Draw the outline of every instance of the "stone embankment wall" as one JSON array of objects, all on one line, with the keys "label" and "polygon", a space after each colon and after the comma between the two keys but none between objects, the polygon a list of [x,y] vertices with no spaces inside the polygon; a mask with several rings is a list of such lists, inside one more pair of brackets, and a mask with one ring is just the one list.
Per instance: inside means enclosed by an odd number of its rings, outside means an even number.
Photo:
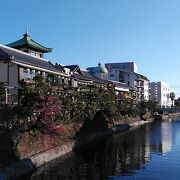
[{"label": "stone embankment wall", "polygon": [[161,121],[165,121],[170,119],[174,120],[172,119],[177,118],[179,117],[180,119],[180,112],[175,112],[177,113],[170,113],[165,115],[163,114],[155,115],[154,119],[158,121],[159,119]]},{"label": "stone embankment wall", "polygon": [[92,142],[109,136],[114,134],[115,133],[119,133],[127,130],[130,128],[134,128],[144,124],[152,121],[152,119],[147,120],[149,121],[142,121],[134,122],[130,124],[125,124],[117,125],[114,127],[110,129],[105,130],[101,132],[96,133],[89,135],[81,140],[69,142],[61,146],[56,147],[47,151],[43,152],[30,156],[15,163],[1,170],[0,171],[0,180],[13,179],[23,176],[31,172],[37,168],[47,163],[74,150],[75,149],[79,148],[84,145],[86,145]]},{"label": "stone embankment wall", "polygon": [[180,112],[175,112],[177,113],[173,113],[169,114],[169,118],[180,118]]}]

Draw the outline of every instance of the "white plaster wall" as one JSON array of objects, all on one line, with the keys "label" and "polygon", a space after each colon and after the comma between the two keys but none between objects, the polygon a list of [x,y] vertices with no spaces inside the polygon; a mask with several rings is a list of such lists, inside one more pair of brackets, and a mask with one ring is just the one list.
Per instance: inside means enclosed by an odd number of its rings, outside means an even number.
[{"label": "white plaster wall", "polygon": [[19,68],[19,80],[25,79],[24,78],[24,68],[20,67],[22,68]]},{"label": "white plaster wall", "polygon": [[78,87],[78,82],[75,80],[73,80],[71,81],[72,85],[71,83],[72,87]]}]

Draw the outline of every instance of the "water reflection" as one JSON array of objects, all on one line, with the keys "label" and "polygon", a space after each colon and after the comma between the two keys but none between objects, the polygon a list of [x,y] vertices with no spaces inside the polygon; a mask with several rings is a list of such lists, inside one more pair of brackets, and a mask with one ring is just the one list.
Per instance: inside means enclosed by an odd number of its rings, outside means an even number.
[{"label": "water reflection", "polygon": [[[144,126],[138,129],[132,130],[126,133],[120,135],[116,135],[98,143],[91,146],[85,148],[80,151],[76,152],[68,158],[63,160],[62,159],[58,159],[48,164],[41,168],[30,177],[26,179],[39,180],[52,180],[63,179],[84,180],[86,179],[91,180],[122,178],[131,177],[140,174],[144,171],[148,170],[148,164],[153,164],[153,154],[166,154],[172,150],[173,137],[177,137],[173,133],[175,127],[178,127],[172,124],[176,122],[164,122],[160,123],[155,123]],[[178,132],[180,133],[180,128]],[[178,125],[180,126],[180,122]],[[151,173],[154,171],[150,171]]]},{"label": "water reflection", "polygon": [[163,123],[158,123],[154,124],[153,128],[151,130],[151,142],[152,150],[156,151],[160,153],[166,153],[170,151],[171,151],[172,141],[172,123],[170,122],[161,122]]}]

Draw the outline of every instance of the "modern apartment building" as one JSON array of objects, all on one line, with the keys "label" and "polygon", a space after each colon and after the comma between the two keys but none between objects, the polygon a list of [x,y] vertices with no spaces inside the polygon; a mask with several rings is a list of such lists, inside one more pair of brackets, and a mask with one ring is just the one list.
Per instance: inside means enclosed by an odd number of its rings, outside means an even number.
[{"label": "modern apartment building", "polygon": [[137,90],[138,98],[139,101],[148,101],[150,97],[150,82],[148,78],[147,77],[137,73],[134,73],[136,77],[134,79],[134,86]]},{"label": "modern apartment building", "polygon": [[161,82],[152,82],[150,83],[151,89],[151,100],[153,100],[157,101],[159,106],[165,108],[171,107],[171,100],[169,96],[170,96],[170,84],[163,82],[159,81]]},{"label": "modern apartment building", "polygon": [[136,64],[134,63],[136,62],[122,62],[120,63],[106,63],[105,66],[108,71],[108,79],[114,81],[125,83],[129,86],[130,86],[136,89],[137,93],[137,101],[141,101],[145,100],[145,101],[149,100],[149,94],[150,96],[149,89],[149,79],[146,77],[140,74],[138,74],[138,69]]}]

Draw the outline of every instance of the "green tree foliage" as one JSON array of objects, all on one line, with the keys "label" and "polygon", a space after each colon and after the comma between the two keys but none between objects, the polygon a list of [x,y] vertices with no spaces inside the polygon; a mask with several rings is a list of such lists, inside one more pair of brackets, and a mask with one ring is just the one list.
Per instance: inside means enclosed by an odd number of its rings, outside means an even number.
[{"label": "green tree foliage", "polygon": [[92,119],[93,117],[93,116],[97,110],[97,106],[95,102],[94,101],[96,92],[95,94],[95,92],[96,90],[94,86],[83,86],[76,88],[70,88],[65,86],[61,92],[59,97],[62,103],[63,111],[63,117],[64,121],[68,122],[69,121],[83,122],[84,121],[87,119]]},{"label": "green tree foliage", "polygon": [[174,101],[174,104],[176,107],[180,107],[180,97]]},{"label": "green tree foliage", "polygon": [[138,107],[140,115],[143,115],[148,112],[152,114],[151,115],[155,114],[153,113],[156,112],[158,108],[157,103],[158,102],[150,100],[148,101],[141,101],[138,105]]},{"label": "green tree foliage", "polygon": [[139,113],[139,111],[137,107],[135,105],[134,107],[133,99],[131,97],[127,97],[123,94],[119,94],[117,97],[117,106],[119,113],[123,116],[127,115],[130,116],[136,117]]},{"label": "green tree foliage", "polygon": [[59,97],[61,99],[63,111],[63,115],[64,121],[69,122],[67,121],[74,122],[82,122],[93,119],[95,114],[99,111],[103,112],[106,117],[108,118],[113,117],[111,116],[117,117],[116,96],[114,90],[114,88],[110,88],[98,87],[94,85],[84,85],[77,88],[72,88],[64,87]]},{"label": "green tree foliage", "polygon": [[5,88],[3,84],[4,83],[0,83],[0,134],[4,132],[2,131],[9,132],[10,132],[15,124],[16,123],[16,119],[17,117],[15,113],[16,112],[15,109],[16,111],[16,106],[8,105],[10,104],[5,104]]},{"label": "green tree foliage", "polygon": [[7,131],[12,129],[16,121],[15,108],[10,105],[6,104],[2,104],[4,105],[1,105],[0,112],[0,125],[1,129],[3,129]]},{"label": "green tree foliage", "polygon": [[[53,75],[48,75],[46,78],[39,75],[34,78],[34,83],[30,84],[22,84],[23,89],[19,93],[19,104],[17,107],[13,107],[12,111],[13,111],[14,117],[18,117],[16,121],[12,123],[16,128],[22,132],[31,130],[33,128],[41,129],[45,129],[52,124],[71,123],[83,123],[86,121],[90,121],[94,119],[95,114],[99,113],[103,116],[109,121],[113,124],[114,120],[119,120],[119,116],[122,115],[135,116],[139,114],[143,114],[147,110],[153,112],[156,108],[156,103],[151,101],[145,102],[141,102],[137,107],[133,103],[133,99],[122,94],[116,95],[114,86],[109,86],[105,87],[93,85],[83,85],[76,87],[70,87],[62,82],[57,76]],[[5,111],[6,110],[12,107],[6,107]],[[11,118],[3,118],[7,120]],[[1,94],[1,88],[0,91]]]},{"label": "green tree foliage", "polygon": [[17,109],[18,118],[20,126],[22,131],[29,131],[33,128],[36,129],[41,129],[43,130],[47,128],[51,123],[52,122],[56,121],[57,118],[61,112],[61,104],[56,89],[57,87],[55,86],[53,77],[49,78],[49,79],[39,75],[34,78],[34,83],[32,84],[22,84],[23,88],[22,92],[19,93],[19,105]]},{"label": "green tree foliage", "polygon": [[117,116],[118,118],[117,100],[114,87],[112,86],[109,87],[104,89],[101,89],[100,92],[99,97],[100,99],[96,102],[99,103],[100,108],[103,113],[104,111],[104,114],[107,118],[111,120],[111,119],[116,120]]},{"label": "green tree foliage", "polygon": [[169,96],[171,100],[172,103],[171,107],[173,107],[173,102],[175,98],[175,93],[173,92],[171,92]]}]

